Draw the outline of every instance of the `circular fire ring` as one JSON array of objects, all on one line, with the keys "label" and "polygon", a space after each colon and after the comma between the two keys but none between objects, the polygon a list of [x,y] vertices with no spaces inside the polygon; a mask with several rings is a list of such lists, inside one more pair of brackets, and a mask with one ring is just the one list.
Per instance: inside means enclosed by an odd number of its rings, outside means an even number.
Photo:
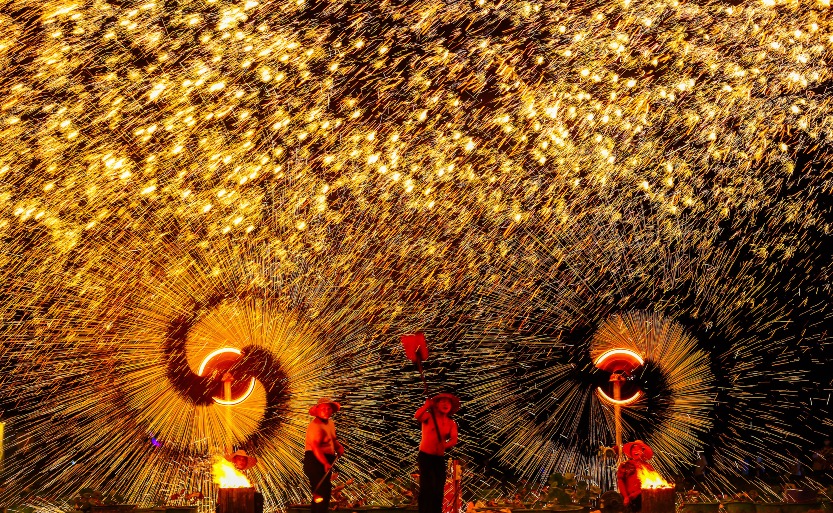
[{"label": "circular fire ring", "polygon": [[[202,360],[197,373],[200,376],[204,376],[207,370],[211,372],[225,373],[239,360],[242,353],[240,349],[229,347],[224,347],[211,352]],[[231,387],[231,399],[222,396],[222,389],[219,396],[214,394],[212,398],[216,404],[229,406],[239,404],[249,397],[253,391],[255,386],[255,378],[250,378],[248,385],[244,382],[232,382]]]},{"label": "circular fire ring", "polygon": [[[616,348],[604,352],[595,359],[594,364],[597,368],[607,372],[629,375],[640,366],[644,364],[644,360],[641,355],[634,351],[629,349]],[[601,387],[597,387],[597,393],[601,399],[611,404],[623,406],[630,404],[638,400],[642,395],[641,390],[637,390],[629,397],[618,400],[609,396]]]}]

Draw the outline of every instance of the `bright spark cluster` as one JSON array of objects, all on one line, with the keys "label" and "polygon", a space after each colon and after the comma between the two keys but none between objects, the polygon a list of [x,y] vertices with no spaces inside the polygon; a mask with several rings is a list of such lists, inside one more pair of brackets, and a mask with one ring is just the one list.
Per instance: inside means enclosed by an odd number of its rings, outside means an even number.
[{"label": "bright spark cluster", "polygon": [[[801,346],[813,343],[820,329],[797,336],[785,329],[806,313],[824,319],[829,306],[807,299],[830,265],[818,255],[832,222],[823,202],[830,194],[832,21],[829,0],[528,2],[512,0],[322,1],[302,0],[7,0],[0,4],[0,237],[2,409],[11,413],[2,498],[37,495],[52,504],[83,486],[113,490],[144,504],[162,501],[179,490],[204,491],[211,501],[210,462],[228,445],[243,445],[263,462],[252,472],[271,509],[305,499],[300,464],[306,409],[321,395],[344,402],[339,421],[349,453],[343,474],[363,483],[379,476],[399,476],[414,463],[418,432],[409,419],[422,400],[417,377],[398,346],[399,334],[424,329],[433,349],[427,372],[433,388],[457,391],[463,398],[460,456],[540,481],[549,470],[577,471],[608,480],[593,445],[612,444],[610,416],[591,399],[594,388],[588,362],[594,333],[614,314],[637,310],[683,326],[657,364],[672,380],[691,375],[699,385],[690,424],[677,409],[670,421],[684,436],[662,445],[665,468],[681,470],[704,440],[719,445],[721,477],[735,473],[737,461],[771,444],[798,439],[791,422],[803,407]],[[253,347],[280,362],[288,397],[279,409],[269,404],[269,368],[251,398],[238,407],[195,406],[171,386],[167,347],[171,324],[182,317],[194,320],[183,348],[189,367],[217,346]],[[650,414],[634,414],[631,433],[663,438]],[[474,490],[492,474],[472,464],[467,479]],[[711,381],[703,366],[721,370]]]}]

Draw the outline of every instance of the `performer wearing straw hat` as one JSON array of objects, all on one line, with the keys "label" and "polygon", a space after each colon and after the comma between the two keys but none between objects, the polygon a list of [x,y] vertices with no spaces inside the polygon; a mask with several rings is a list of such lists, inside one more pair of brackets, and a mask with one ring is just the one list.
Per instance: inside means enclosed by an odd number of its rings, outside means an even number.
[{"label": "performer wearing straw hat", "polygon": [[245,471],[251,468],[257,464],[257,458],[247,454],[245,450],[240,449],[232,453],[227,453],[223,456],[227,461],[231,462],[238,471]]},{"label": "performer wearing straw hat", "polygon": [[443,499],[446,474],[445,451],[456,445],[458,440],[458,430],[456,422],[450,417],[460,409],[460,400],[455,395],[448,393],[440,393],[428,399],[422,407],[417,410],[415,417],[421,424],[421,440],[418,457],[419,479],[420,486],[419,490],[418,505],[420,513],[442,513]]},{"label": "performer wearing straw hat", "polygon": [[311,505],[311,513],[324,513],[328,511],[332,488],[331,481],[331,474],[332,466],[337,457],[344,453],[344,448],[337,439],[335,426],[331,416],[341,408],[341,404],[322,397],[316,405],[310,408],[309,413],[313,418],[307,428],[305,442],[305,452],[303,464],[304,473],[308,477],[313,497]]},{"label": "performer wearing straw hat", "polygon": [[620,492],[624,500],[624,506],[630,511],[635,513],[641,511],[642,501],[642,497],[641,480],[639,474],[641,470],[645,471],[656,472],[651,464],[646,461],[653,457],[653,452],[651,448],[641,440],[637,440],[623,445],[623,452],[629,459],[618,466],[617,473],[617,479]]}]

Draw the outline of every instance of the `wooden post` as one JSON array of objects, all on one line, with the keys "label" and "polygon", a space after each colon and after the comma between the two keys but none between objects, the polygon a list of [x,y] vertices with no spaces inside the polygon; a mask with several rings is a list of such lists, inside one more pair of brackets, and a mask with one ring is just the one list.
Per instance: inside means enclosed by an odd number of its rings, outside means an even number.
[{"label": "wooden post", "polygon": [[642,503],[641,513],[675,513],[675,490],[672,486],[665,488],[645,488],[641,489]]},{"label": "wooden post", "polygon": [[619,402],[621,399],[621,386],[624,381],[624,377],[620,372],[615,372],[610,376],[610,381],[613,385],[614,403],[615,440],[617,452],[617,463],[622,463],[624,459],[622,440],[621,404]]},{"label": "wooden post", "polygon": [[254,488],[220,488],[219,490],[216,509],[216,513],[263,513],[263,504],[262,495],[256,492]]}]

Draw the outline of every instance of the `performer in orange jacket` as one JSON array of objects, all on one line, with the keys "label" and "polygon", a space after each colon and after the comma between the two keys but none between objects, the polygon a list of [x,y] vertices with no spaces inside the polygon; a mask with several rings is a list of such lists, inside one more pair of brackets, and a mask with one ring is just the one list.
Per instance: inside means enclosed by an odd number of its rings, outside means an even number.
[{"label": "performer in orange jacket", "polygon": [[640,440],[624,444],[623,452],[629,459],[618,466],[617,473],[617,478],[619,490],[623,497],[625,507],[632,512],[637,512],[641,511],[642,495],[641,482],[639,474],[641,470],[656,472],[651,464],[646,461],[653,457],[653,451],[649,446]]}]

